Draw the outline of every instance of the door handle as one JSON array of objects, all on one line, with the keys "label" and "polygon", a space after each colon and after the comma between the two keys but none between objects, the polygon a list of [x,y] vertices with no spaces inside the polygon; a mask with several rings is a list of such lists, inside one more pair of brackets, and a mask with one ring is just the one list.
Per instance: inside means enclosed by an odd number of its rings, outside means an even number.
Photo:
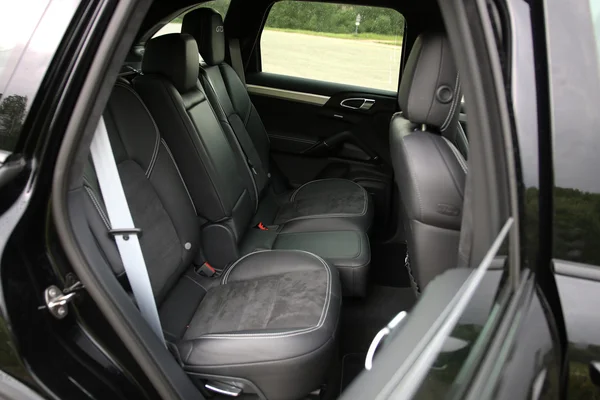
[{"label": "door handle", "polygon": [[348,98],[341,101],[340,105],[343,107],[355,110],[363,110],[368,111],[375,103],[375,99],[359,98]]}]

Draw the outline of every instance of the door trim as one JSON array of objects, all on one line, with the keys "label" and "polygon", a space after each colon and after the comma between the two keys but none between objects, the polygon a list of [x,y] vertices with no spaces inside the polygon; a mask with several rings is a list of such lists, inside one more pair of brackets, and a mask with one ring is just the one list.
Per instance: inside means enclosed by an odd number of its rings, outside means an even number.
[{"label": "door trim", "polygon": [[249,93],[257,95],[261,95],[271,97],[287,100],[304,103],[322,106],[326,104],[329,101],[330,97],[328,96],[282,89],[263,86],[250,84],[246,84]]}]

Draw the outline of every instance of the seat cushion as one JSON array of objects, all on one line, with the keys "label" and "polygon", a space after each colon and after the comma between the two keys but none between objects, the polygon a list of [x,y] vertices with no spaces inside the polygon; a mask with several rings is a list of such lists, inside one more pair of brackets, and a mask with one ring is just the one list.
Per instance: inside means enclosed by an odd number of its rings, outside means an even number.
[{"label": "seat cushion", "polygon": [[298,398],[315,389],[315,382],[322,382],[333,351],[341,304],[341,290],[337,271],[321,258],[304,251],[261,251],[246,255],[231,266],[224,274],[220,285],[209,290],[191,320],[178,348],[185,369],[190,372],[231,379],[240,378],[250,381],[268,398]]},{"label": "seat cushion", "polygon": [[337,219],[322,219],[318,220],[304,219],[295,220],[279,226],[270,228],[266,231],[258,229],[252,229],[247,232],[240,245],[240,254],[247,254],[262,249],[285,250],[301,250],[316,254],[338,269],[344,296],[365,296],[368,282],[368,273],[371,259],[369,239],[367,234],[358,228],[351,222],[343,218]]},{"label": "seat cushion", "polygon": [[[314,226],[322,225],[321,219],[344,219],[350,221],[360,230],[368,232],[373,219],[373,210],[369,193],[360,185],[352,181],[344,179],[331,178],[308,182],[295,190],[278,195],[271,192],[261,201],[256,216],[256,222],[262,222],[267,225],[279,225],[298,220],[314,220]],[[313,223],[308,221],[301,226],[312,231]]]}]

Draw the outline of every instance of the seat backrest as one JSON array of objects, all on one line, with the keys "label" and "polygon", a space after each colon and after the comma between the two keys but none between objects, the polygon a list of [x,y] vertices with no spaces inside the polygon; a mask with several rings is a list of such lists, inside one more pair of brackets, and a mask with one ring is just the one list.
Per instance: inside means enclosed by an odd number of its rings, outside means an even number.
[{"label": "seat backrest", "polygon": [[461,94],[459,77],[448,40],[443,33],[425,33],[418,37],[410,53],[402,79],[398,97],[401,112],[393,116],[390,127],[390,147],[395,176],[401,200],[401,213],[407,239],[407,266],[413,280],[413,286],[418,290],[422,290],[430,280],[445,270],[456,266],[467,163],[456,147],[444,137],[450,131],[457,128]]},{"label": "seat backrest", "polygon": [[[104,114],[104,118],[123,187],[135,225],[142,230],[140,241],[155,296],[159,305],[169,290],[192,263],[200,247],[199,227],[194,207],[185,185],[181,178],[168,146],[162,138],[150,114],[137,94],[126,84],[118,83],[113,90]],[[106,259],[117,276],[125,280],[124,268],[113,238],[109,234],[110,226],[91,160],[86,168],[84,176],[84,207],[89,226]]]},{"label": "seat backrest", "polygon": [[225,229],[233,236],[236,243],[247,228],[257,207],[257,191],[250,171],[237,146],[224,132],[198,80],[199,59],[196,41],[192,36],[184,34],[168,34],[152,39],[147,43],[142,64],[142,75],[133,80],[134,87],[148,106],[159,127],[171,149],[199,214],[208,222],[219,223],[225,221],[227,225]]},{"label": "seat backrest", "polygon": [[224,62],[226,43],[222,17],[219,13],[209,8],[199,8],[186,14],[182,24],[182,32],[192,35],[197,41],[200,54],[203,60],[200,70],[201,81],[226,133],[232,135],[239,143],[248,161],[256,171],[254,176],[258,190],[262,192],[267,185],[271,176],[269,155],[270,144],[267,132],[248,94],[246,87],[232,67]]}]

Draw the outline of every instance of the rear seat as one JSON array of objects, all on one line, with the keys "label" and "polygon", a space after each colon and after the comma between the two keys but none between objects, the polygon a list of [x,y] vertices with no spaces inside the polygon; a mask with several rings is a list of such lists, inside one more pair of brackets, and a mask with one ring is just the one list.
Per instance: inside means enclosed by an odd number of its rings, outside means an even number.
[{"label": "rear seat", "polygon": [[[200,250],[200,232],[195,209],[169,149],[147,109],[133,89],[119,82],[111,95],[104,117],[121,179],[135,224],[142,230],[140,240],[158,307],[165,336],[173,353],[192,379],[200,384],[214,380],[231,383],[270,399],[298,399],[319,387],[334,353],[336,332],[341,304],[341,289],[337,271],[320,257],[303,251],[267,251],[248,254],[231,266],[221,278],[208,278],[195,273],[193,264]],[[91,163],[84,174],[85,208],[88,224],[113,271],[120,279],[125,280],[124,271],[117,249],[108,232],[110,227]]]},{"label": "rear seat", "polygon": [[[142,65],[143,75],[134,79],[134,86],[149,108],[174,156],[202,224],[202,246],[205,258],[213,266],[222,269],[244,255],[260,249],[288,249],[308,251],[323,257],[339,269],[345,296],[362,296],[366,294],[370,249],[366,230],[372,218],[367,191],[353,182],[339,179],[309,183],[282,202],[281,197],[272,194],[267,175],[262,179],[255,179],[258,162],[247,162],[249,150],[258,151],[252,144],[245,153],[232,129],[224,131],[214,111],[215,106],[209,102],[203,88],[198,82],[199,60],[197,44],[191,35],[171,34],[152,39],[147,44]],[[268,226],[268,231],[254,228],[260,222]],[[262,168],[266,171],[266,161],[260,157]],[[348,213],[349,209],[360,208],[360,212]]]},{"label": "rear seat", "polygon": [[[211,8],[200,8],[185,14],[182,26],[182,32],[192,35],[196,40],[203,61],[200,71],[202,85],[225,132],[237,142],[252,169],[256,172],[253,176],[259,190],[267,198],[259,204],[259,214],[265,222],[280,224],[296,218],[339,217],[352,220],[364,231],[369,230],[373,217],[373,211],[369,196],[363,187],[352,181],[344,179],[326,179],[309,182],[294,191],[289,190],[275,196],[272,187],[285,187],[277,169],[272,167],[270,161],[270,141],[261,119],[252,103],[246,88],[234,70],[224,62],[225,54],[225,38],[222,16]],[[269,187],[269,181],[274,182]]]}]

